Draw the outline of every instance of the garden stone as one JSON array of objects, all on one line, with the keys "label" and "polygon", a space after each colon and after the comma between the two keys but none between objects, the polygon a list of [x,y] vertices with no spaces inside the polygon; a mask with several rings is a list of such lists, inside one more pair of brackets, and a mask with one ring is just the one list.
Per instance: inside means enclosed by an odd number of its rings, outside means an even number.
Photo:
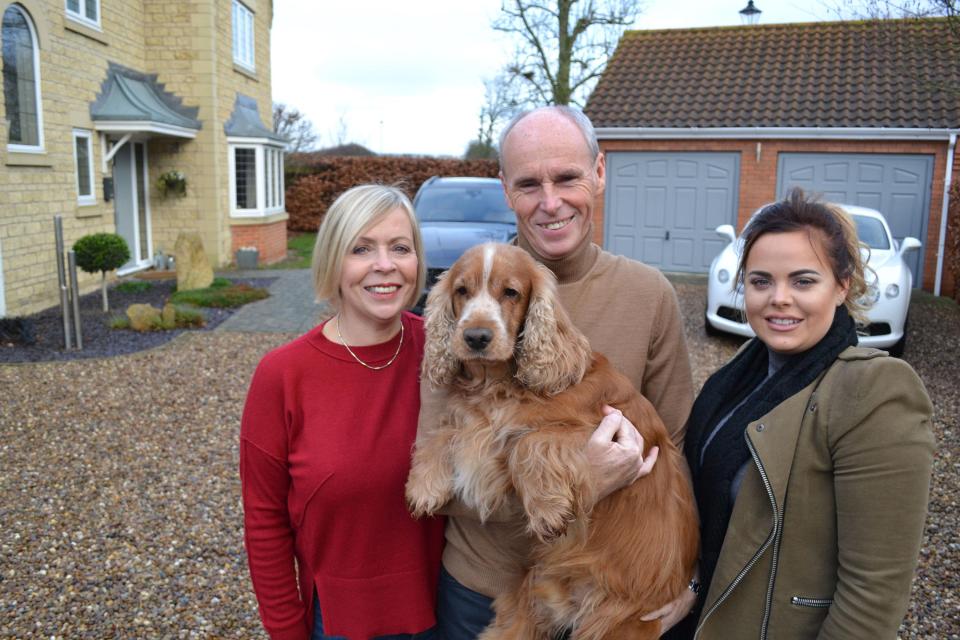
[{"label": "garden stone", "polygon": [[180,232],[176,241],[174,252],[176,259],[177,285],[178,291],[206,288],[212,284],[214,277],[213,271],[204,249],[199,233],[195,232]]},{"label": "garden stone", "polygon": [[154,329],[161,321],[161,311],[148,304],[132,304],[126,309],[126,314],[130,322],[130,328],[137,331],[149,331]]}]

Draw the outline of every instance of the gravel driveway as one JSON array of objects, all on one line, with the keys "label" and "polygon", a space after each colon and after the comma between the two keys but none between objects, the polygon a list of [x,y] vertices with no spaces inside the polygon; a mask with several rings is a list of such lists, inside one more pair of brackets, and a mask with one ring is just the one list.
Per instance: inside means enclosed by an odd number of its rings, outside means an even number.
[{"label": "gravel driveway", "polygon": [[[180,336],[166,346],[112,359],[0,366],[0,638],[158,638],[263,637],[249,581],[243,548],[237,461],[238,422],[249,377],[262,354],[294,336],[282,334],[207,332]],[[938,447],[929,519],[910,611],[902,629],[902,638],[960,638],[958,511],[958,365],[960,361],[960,312],[955,305],[923,296],[915,302],[906,359],[919,371],[934,401]],[[737,349],[737,339],[707,339],[702,328],[704,285],[694,282],[677,282],[698,385]]]}]

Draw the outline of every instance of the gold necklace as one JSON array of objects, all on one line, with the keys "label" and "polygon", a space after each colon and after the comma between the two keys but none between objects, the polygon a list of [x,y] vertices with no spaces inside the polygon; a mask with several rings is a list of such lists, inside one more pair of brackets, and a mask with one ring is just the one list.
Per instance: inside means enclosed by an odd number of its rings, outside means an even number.
[{"label": "gold necklace", "polygon": [[336,318],[337,335],[342,344],[356,361],[365,367],[372,370],[381,370],[390,366],[397,358],[402,347],[404,335],[404,326],[402,320],[401,321],[400,342],[395,353],[388,362],[380,366],[373,366],[365,362],[354,353],[341,335],[340,326],[339,313]]}]

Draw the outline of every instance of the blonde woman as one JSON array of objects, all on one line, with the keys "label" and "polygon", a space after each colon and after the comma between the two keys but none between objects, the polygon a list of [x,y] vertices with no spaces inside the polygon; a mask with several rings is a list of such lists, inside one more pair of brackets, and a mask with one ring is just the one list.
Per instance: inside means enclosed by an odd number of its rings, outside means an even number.
[{"label": "blonde woman", "polygon": [[857,347],[856,321],[863,314],[858,301],[866,290],[863,263],[853,221],[840,209],[808,199],[797,189],[784,200],[764,208],[747,227],[737,280],[743,283],[746,315],[757,336],[706,382],[691,411],[685,444],[701,518],[702,552],[700,571],[704,586],[695,638],[857,639],[894,638],[907,607],[925,519],[934,443],[930,423],[932,406],[921,382],[909,365],[878,350]]},{"label": "blonde woman", "polygon": [[316,297],[329,300],[336,310],[334,316],[305,335],[267,354],[256,369],[247,398],[241,429],[240,469],[243,492],[246,549],[262,621],[271,638],[432,638],[435,598],[443,536],[442,519],[413,520],[406,509],[404,491],[419,409],[419,369],[425,341],[422,320],[406,311],[416,300],[425,283],[421,239],[410,201],[399,189],[366,184],[343,193],[329,209],[319,230],[313,257]]}]

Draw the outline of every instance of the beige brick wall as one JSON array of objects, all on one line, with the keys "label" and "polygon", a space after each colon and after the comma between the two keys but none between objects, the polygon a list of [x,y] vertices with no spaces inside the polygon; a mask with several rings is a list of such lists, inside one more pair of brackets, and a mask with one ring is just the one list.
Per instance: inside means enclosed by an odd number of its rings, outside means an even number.
[{"label": "beige brick wall", "polygon": [[[100,32],[66,18],[63,0],[18,0],[34,20],[40,42],[40,68],[43,117],[44,153],[30,156],[8,153],[4,106],[0,100],[0,236],[5,315],[27,314],[57,304],[57,283],[52,216],[63,214],[66,245],[89,233],[115,231],[113,202],[103,202],[100,136],[93,138],[95,205],[77,205],[72,129],[94,129],[88,111],[106,77],[108,60],[147,73],[158,73],[158,79],[187,106],[198,106],[202,128],[193,141],[154,136],[147,141],[149,174],[148,191],[153,250],[172,251],[177,234],[184,230],[199,230],[213,263],[223,266],[231,261],[226,140],[223,131],[238,91],[257,99],[264,124],[270,125],[269,31],[272,18],[272,0],[249,0],[248,7],[255,12],[256,74],[238,72],[233,66],[231,0],[103,0]],[[162,199],[154,186],[158,175],[172,168],[187,174],[187,197]],[[83,290],[94,290],[98,277],[82,274]],[[0,0],[0,11],[9,7],[10,0]]]}]

